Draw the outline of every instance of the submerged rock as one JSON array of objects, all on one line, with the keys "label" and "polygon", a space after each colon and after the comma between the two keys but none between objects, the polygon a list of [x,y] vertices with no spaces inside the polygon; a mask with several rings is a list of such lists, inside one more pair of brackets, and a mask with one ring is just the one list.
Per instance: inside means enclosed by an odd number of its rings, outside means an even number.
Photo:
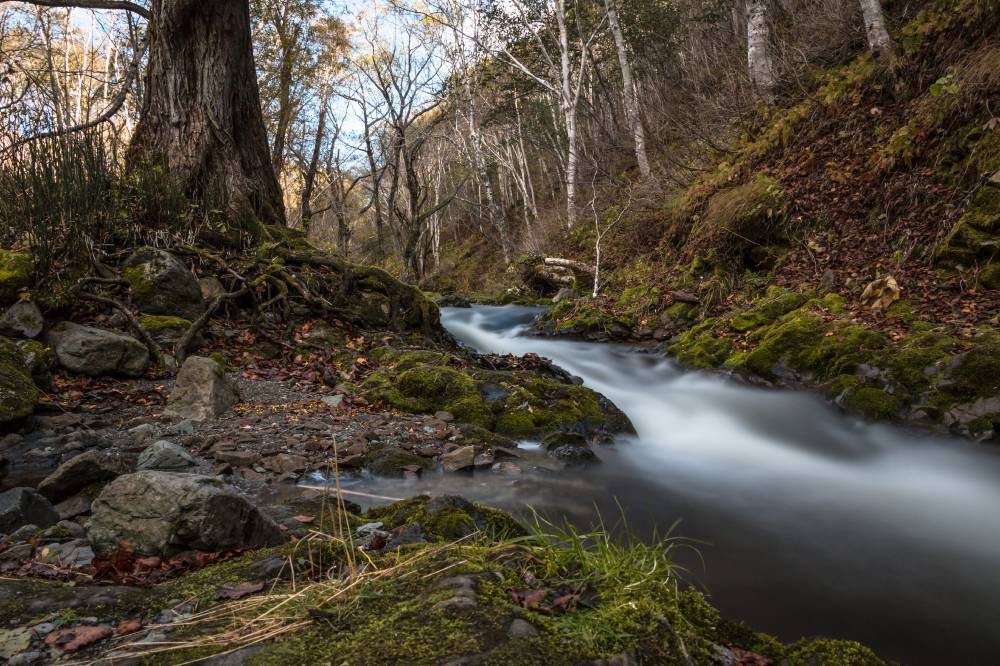
[{"label": "submerged rock", "polygon": [[144,314],[176,316],[191,320],[197,319],[204,311],[205,307],[201,286],[198,280],[185,264],[169,253],[155,248],[147,247],[138,250],[127,259],[123,266],[123,275],[132,287],[132,298]]},{"label": "submerged rock", "polygon": [[90,376],[119,375],[130,377],[140,377],[149,365],[149,352],[143,344],[132,337],[111,331],[77,324],[70,322],[61,322],[47,332],[46,340],[53,348],[59,364],[70,371]]},{"label": "submerged rock", "polygon": [[48,527],[59,522],[59,514],[49,501],[33,489],[27,488],[15,488],[0,494],[0,534],[9,534],[26,525],[34,525],[41,528]]},{"label": "submerged rock", "polygon": [[202,421],[218,417],[232,409],[238,400],[238,391],[225,375],[224,369],[214,360],[206,357],[192,356],[187,359],[178,374],[174,389],[168,400],[166,414],[196,421]]},{"label": "submerged rock", "polygon": [[187,550],[218,551],[284,543],[284,537],[277,525],[263,514],[233,487],[207,476],[157,471],[141,471],[120,477],[106,486],[94,502],[92,518],[87,523],[88,537],[95,552],[100,556],[114,551],[122,541],[127,541],[143,554],[167,556]]}]

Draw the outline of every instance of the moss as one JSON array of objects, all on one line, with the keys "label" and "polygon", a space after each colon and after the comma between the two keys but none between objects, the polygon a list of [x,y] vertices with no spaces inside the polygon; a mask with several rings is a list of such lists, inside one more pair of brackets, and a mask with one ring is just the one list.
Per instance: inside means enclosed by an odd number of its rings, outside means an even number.
[{"label": "moss", "polygon": [[427,537],[434,541],[451,541],[475,535],[482,539],[493,540],[522,536],[527,533],[509,514],[453,496],[430,497],[421,496],[388,505],[371,509],[365,514],[368,519],[383,522],[386,529],[396,529],[419,522]]},{"label": "moss", "polygon": [[716,322],[712,320],[707,320],[681,334],[678,339],[668,346],[668,352],[683,364],[694,368],[707,369],[717,368],[723,364],[729,356],[732,349],[732,342],[726,338],[713,334],[712,327]]},{"label": "moss", "polygon": [[844,325],[836,324],[813,346],[805,350],[795,359],[796,367],[813,373],[817,378],[824,379],[853,371],[859,365],[872,363],[876,357],[876,352],[886,346],[887,340],[884,335],[861,325],[852,324]]},{"label": "moss", "polygon": [[883,389],[867,386],[860,386],[848,390],[844,395],[844,406],[872,420],[885,420],[893,417],[899,412],[899,402],[896,397],[888,394]]},{"label": "moss", "polygon": [[140,325],[152,334],[160,334],[170,332],[182,332],[192,325],[190,321],[180,317],[172,316],[142,315],[139,321]]},{"label": "moss", "polygon": [[130,285],[134,299],[141,301],[151,298],[156,289],[156,285],[143,265],[140,264],[123,269],[122,276]]},{"label": "moss", "polygon": [[374,399],[404,411],[423,413],[432,413],[442,410],[451,412],[459,421],[487,428],[493,427],[494,418],[479,392],[476,382],[463,373],[446,367],[426,365],[415,365],[392,377],[383,372],[377,373],[368,379],[365,384]]},{"label": "moss", "polygon": [[434,464],[429,459],[392,447],[379,447],[369,452],[366,456],[365,467],[372,473],[380,476],[402,478],[407,467],[414,467],[421,469],[429,469]]},{"label": "moss", "polygon": [[822,318],[811,312],[796,311],[787,315],[772,326],[759,331],[755,340],[757,347],[747,354],[739,369],[748,369],[762,377],[774,377],[778,365],[783,363],[796,370],[812,370],[809,361],[810,355],[819,345],[826,330],[826,324]]},{"label": "moss", "polygon": [[752,308],[738,314],[732,319],[731,326],[737,331],[744,332],[772,322],[781,316],[802,306],[808,298],[804,295],[779,288],[771,288]]},{"label": "moss", "polygon": [[695,248],[703,248],[716,254],[719,259],[735,260],[741,265],[745,264],[749,255],[754,249],[782,241],[788,236],[784,224],[786,197],[778,182],[763,174],[759,174],[752,180],[744,184],[729,187],[718,192],[709,199],[702,218],[692,230],[689,245]]},{"label": "moss", "polygon": [[15,342],[6,338],[0,338],[0,424],[26,417],[32,413],[39,396],[39,391],[30,374],[30,366],[21,350]]},{"label": "moss", "polygon": [[929,389],[934,376],[941,371],[935,369],[935,364],[949,356],[959,343],[956,339],[943,334],[931,332],[913,334],[899,343],[897,347],[884,355],[881,363],[889,372],[889,376],[892,381],[903,386],[912,393],[918,393]]}]

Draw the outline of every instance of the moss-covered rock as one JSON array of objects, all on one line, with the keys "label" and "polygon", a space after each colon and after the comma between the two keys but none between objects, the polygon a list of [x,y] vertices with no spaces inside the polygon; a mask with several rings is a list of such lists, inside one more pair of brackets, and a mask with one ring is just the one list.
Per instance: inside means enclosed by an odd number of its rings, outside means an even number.
[{"label": "moss-covered rock", "polygon": [[806,295],[778,288],[770,288],[764,296],[749,309],[739,313],[733,317],[731,324],[734,330],[742,332],[748,331],[770,323],[779,317],[800,307],[807,299]]},{"label": "moss-covered rock", "polygon": [[19,292],[29,287],[31,283],[31,275],[34,268],[34,262],[29,254],[9,251],[0,249],[0,307],[6,307],[15,301],[18,297]]},{"label": "moss-covered rock", "polygon": [[382,507],[370,509],[366,514],[366,518],[383,522],[385,529],[394,530],[418,522],[427,537],[434,541],[452,541],[478,534],[482,539],[491,541],[526,535],[526,530],[507,513],[465,500],[456,496],[443,496],[433,497],[421,496]]},{"label": "moss-covered rock", "polygon": [[40,393],[33,380],[30,370],[32,366],[16,342],[7,338],[0,337],[0,424],[26,417],[32,413]]},{"label": "moss-covered rock", "polygon": [[528,438],[563,429],[572,429],[590,433],[631,431],[631,425],[618,409],[588,388],[526,370],[506,371],[467,366],[448,354],[428,351],[401,351],[390,348],[372,350],[369,357],[381,366],[362,383],[370,399],[407,412],[422,413],[451,412],[458,421],[514,438]]}]

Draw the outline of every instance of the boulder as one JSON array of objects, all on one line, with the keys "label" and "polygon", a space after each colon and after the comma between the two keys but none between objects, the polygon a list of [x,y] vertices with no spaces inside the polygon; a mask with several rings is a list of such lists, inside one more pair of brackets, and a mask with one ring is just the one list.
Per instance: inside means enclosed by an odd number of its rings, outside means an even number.
[{"label": "boulder", "polygon": [[229,411],[238,402],[238,391],[225,375],[224,369],[215,360],[205,357],[191,356],[184,363],[179,373],[173,390],[169,398],[165,414],[198,421],[215,418]]},{"label": "boulder", "polygon": [[37,305],[31,301],[20,300],[6,310],[0,318],[0,334],[26,338],[35,338],[40,335],[44,327],[44,321],[43,316]]},{"label": "boulder", "polygon": [[35,525],[42,528],[54,525],[59,521],[59,514],[49,501],[33,489],[27,488],[15,488],[0,494],[0,533],[9,534],[26,525]]},{"label": "boulder", "polygon": [[122,476],[107,485],[93,503],[92,517],[87,524],[88,537],[97,556],[105,556],[112,552],[124,541],[133,545],[137,552],[148,555],[169,556],[186,550],[219,551],[281,544],[284,538],[278,526],[263,514],[234,488],[208,476],[158,471],[142,471]]},{"label": "boulder", "polygon": [[24,355],[14,342],[5,338],[0,338],[0,424],[24,418],[32,413],[39,396],[39,391],[30,374],[30,368]]},{"label": "boulder", "polygon": [[46,341],[53,347],[58,363],[69,371],[91,376],[112,375],[120,375],[128,377],[140,377],[149,365],[149,352],[143,344],[132,337],[111,331],[80,325],[70,322],[61,322],[47,332]]},{"label": "boulder", "polygon": [[210,303],[220,296],[226,293],[226,289],[220,280],[214,276],[210,276],[199,279],[199,285],[203,299],[206,304]]},{"label": "boulder", "polygon": [[59,502],[76,494],[88,486],[113,479],[118,475],[117,469],[110,458],[99,451],[91,450],[72,458],[63,463],[38,485],[38,491],[53,502]]},{"label": "boulder", "polygon": [[132,287],[132,298],[142,312],[148,314],[178,316],[192,321],[198,318],[205,309],[201,286],[198,280],[188,267],[168,252],[150,247],[145,247],[138,250],[127,259],[123,265],[123,275]]},{"label": "boulder", "polygon": [[189,452],[182,447],[167,440],[159,440],[138,454],[137,470],[155,470],[176,471],[185,470],[198,464]]}]

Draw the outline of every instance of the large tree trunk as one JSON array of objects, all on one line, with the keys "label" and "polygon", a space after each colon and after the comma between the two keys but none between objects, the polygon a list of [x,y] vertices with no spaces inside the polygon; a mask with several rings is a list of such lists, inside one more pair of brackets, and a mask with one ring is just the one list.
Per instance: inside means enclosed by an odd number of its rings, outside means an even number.
[{"label": "large tree trunk", "polygon": [[886,56],[890,58],[894,55],[895,47],[886,27],[883,11],[879,0],[860,0],[869,48],[876,60]]},{"label": "large tree trunk", "polygon": [[228,227],[251,232],[257,231],[260,224],[285,224],[281,191],[270,162],[270,153],[263,121],[251,41],[248,0],[153,0],[150,7],[150,49],[146,91],[141,116],[129,153],[129,162],[135,170],[161,165],[176,185],[205,211],[222,210]]}]

